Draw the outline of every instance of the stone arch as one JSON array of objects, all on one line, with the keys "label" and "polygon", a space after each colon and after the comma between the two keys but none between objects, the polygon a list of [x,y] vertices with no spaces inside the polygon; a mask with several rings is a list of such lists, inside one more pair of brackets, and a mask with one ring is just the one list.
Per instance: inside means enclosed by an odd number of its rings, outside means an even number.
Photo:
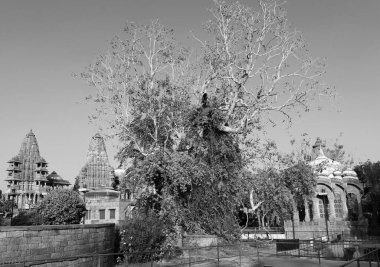
[{"label": "stone arch", "polygon": [[327,218],[328,220],[333,219],[335,219],[334,200],[335,200],[334,193],[333,189],[325,184],[317,184],[317,191],[316,196],[317,194],[316,202],[314,206],[317,210],[316,214],[318,219],[323,219]]}]

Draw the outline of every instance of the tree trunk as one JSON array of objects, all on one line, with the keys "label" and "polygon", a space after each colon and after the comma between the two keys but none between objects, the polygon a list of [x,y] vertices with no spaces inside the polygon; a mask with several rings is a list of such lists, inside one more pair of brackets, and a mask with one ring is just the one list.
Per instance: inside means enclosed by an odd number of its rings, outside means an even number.
[{"label": "tree trunk", "polygon": [[259,227],[260,229],[262,226],[261,221],[260,210],[257,210],[256,214],[258,219]]}]

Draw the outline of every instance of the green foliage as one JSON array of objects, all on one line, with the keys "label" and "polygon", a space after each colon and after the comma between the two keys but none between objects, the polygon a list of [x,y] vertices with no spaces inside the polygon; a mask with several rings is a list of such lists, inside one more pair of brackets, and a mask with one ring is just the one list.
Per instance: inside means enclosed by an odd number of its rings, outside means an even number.
[{"label": "green foliage", "polygon": [[312,169],[309,165],[301,161],[296,164],[284,170],[282,174],[285,185],[290,191],[297,205],[303,203],[304,199],[310,197],[314,193],[314,189],[316,185],[316,179]]},{"label": "green foliage", "polygon": [[57,189],[49,192],[46,196],[39,204],[36,209],[38,213],[42,216],[43,220],[43,224],[47,225],[66,224],[79,224],[81,220],[85,213],[86,208],[84,203],[82,199],[76,191],[65,189]]},{"label": "green foliage", "polygon": [[146,186],[138,200],[136,210],[145,213],[153,210],[160,216],[170,218],[173,224],[182,227],[185,232],[203,234],[215,234],[230,240],[238,237],[239,229],[235,213],[240,203],[241,192],[246,189],[241,178],[242,172],[241,154],[234,135],[220,131],[216,128],[218,117],[216,108],[203,107],[196,109],[190,113],[186,130],[186,138],[182,141],[189,148],[175,151],[162,149],[148,156],[143,156],[136,160],[134,166],[129,169],[126,177],[128,181],[122,181],[121,187],[126,186],[127,182]]},{"label": "green foliage", "polygon": [[78,191],[80,187],[79,181],[79,179],[78,175],[75,179],[75,182],[73,187],[73,191],[75,191],[80,192]]},{"label": "green foliage", "polygon": [[254,203],[263,202],[258,208],[256,212],[260,225],[264,227],[267,222],[270,225],[281,225],[284,220],[288,219],[293,212],[293,197],[285,182],[284,177],[278,170],[271,168],[263,170],[259,170],[252,176],[252,190],[251,197]]},{"label": "green foliage", "polygon": [[[100,120],[102,126],[106,126],[108,135],[118,137],[122,148],[116,157],[122,162],[129,157],[134,158],[134,163],[120,183],[121,190],[141,191],[135,211],[137,217],[153,213],[161,220],[169,218],[171,224],[181,226],[186,232],[216,234],[229,240],[237,238],[239,229],[235,213],[249,192],[249,176],[244,173],[246,164],[259,153],[245,153],[256,148],[253,131],[262,129],[261,118],[270,111],[277,111],[290,120],[290,114],[298,108],[308,110],[313,96],[330,95],[329,90],[318,86],[318,79],[323,74],[324,64],[310,57],[300,33],[288,24],[283,4],[276,1],[260,1],[256,11],[237,2],[214,1],[215,6],[210,11],[213,17],[206,25],[206,32],[211,35],[207,42],[200,41],[201,46],[200,53],[191,53],[176,42],[173,30],[166,28],[157,21],[141,26],[128,22],[123,33],[125,38],[117,37],[111,41],[109,51],[99,56],[81,76],[98,92],[87,99],[96,104],[96,111],[90,119]],[[279,198],[276,202],[290,202]]]},{"label": "green foliage", "polygon": [[[0,212],[4,214],[11,213],[12,209],[12,200],[0,200]],[[15,209],[16,205],[14,202],[14,207]]]},{"label": "green foliage", "polygon": [[43,223],[43,218],[41,214],[36,210],[34,209],[32,209],[28,211],[20,211],[18,215],[13,218],[12,219],[12,226],[23,226],[42,225]]},{"label": "green foliage", "polygon": [[365,213],[369,213],[370,215],[369,221],[370,225],[376,227],[380,227],[380,205],[379,207],[380,199],[380,161],[376,162],[372,162],[368,160],[368,161],[354,167],[354,169],[358,175],[359,180],[364,184],[364,194],[362,199],[363,211]]},{"label": "green foliage", "polygon": [[134,212],[132,217],[126,220],[120,227],[121,241],[120,251],[122,252],[129,263],[156,261],[165,258],[169,258],[178,254],[179,250],[172,245],[176,240],[176,232],[174,226],[169,219],[158,215],[153,211],[151,210],[146,213],[140,212]]}]

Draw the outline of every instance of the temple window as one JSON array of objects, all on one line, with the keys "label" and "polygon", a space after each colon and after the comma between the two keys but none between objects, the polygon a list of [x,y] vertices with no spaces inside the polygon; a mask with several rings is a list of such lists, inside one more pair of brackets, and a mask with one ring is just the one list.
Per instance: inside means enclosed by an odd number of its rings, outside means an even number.
[{"label": "temple window", "polygon": [[323,197],[319,197],[319,210],[320,218],[325,218],[326,216],[328,220],[329,219],[329,215],[328,212],[330,208],[330,205],[326,196],[321,196]]},{"label": "temple window", "polygon": [[110,219],[115,219],[115,209],[111,209],[109,210],[110,214]]},{"label": "temple window", "polygon": [[105,218],[105,209],[101,209],[100,211],[99,209],[99,219],[103,220],[102,219],[104,220]]},{"label": "temple window", "polygon": [[335,195],[334,204],[335,213],[337,218],[343,218],[343,209],[341,195],[340,193],[336,193]]}]

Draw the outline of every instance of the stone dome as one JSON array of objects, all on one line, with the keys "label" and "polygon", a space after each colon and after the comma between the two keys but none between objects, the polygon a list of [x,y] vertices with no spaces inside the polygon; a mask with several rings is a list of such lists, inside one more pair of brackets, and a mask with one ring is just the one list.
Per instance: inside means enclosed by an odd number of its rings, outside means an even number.
[{"label": "stone dome", "polygon": [[321,146],[319,148],[319,154],[315,160],[310,162],[309,164],[314,168],[318,175],[319,176],[332,178],[335,176],[335,172],[340,172],[341,168],[342,170],[342,165],[338,162],[331,159],[324,155],[324,153]]},{"label": "stone dome", "polygon": [[53,185],[70,185],[70,182],[66,180],[65,180],[59,175],[54,171],[46,177],[47,181],[51,183]]},{"label": "stone dome", "polygon": [[358,179],[357,177],[357,173],[350,168],[349,168],[343,172],[343,177],[348,178],[354,178]]}]

